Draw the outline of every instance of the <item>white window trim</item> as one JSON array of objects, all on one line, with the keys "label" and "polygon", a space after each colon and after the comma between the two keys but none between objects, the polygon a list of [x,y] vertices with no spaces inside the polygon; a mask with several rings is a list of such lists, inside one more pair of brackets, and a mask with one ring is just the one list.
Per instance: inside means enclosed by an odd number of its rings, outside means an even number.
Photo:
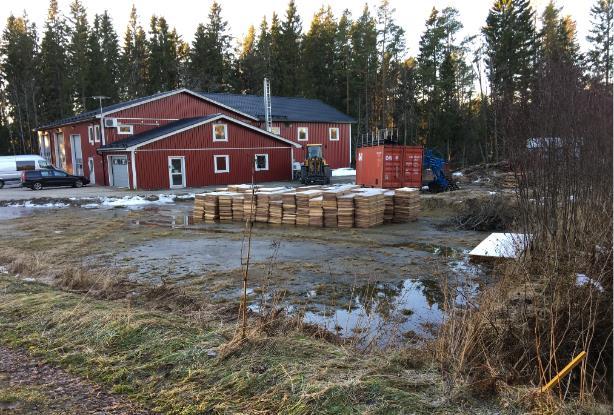
[{"label": "white window trim", "polygon": [[[230,171],[229,155],[215,155],[213,156],[214,160],[214,172],[217,173],[229,173]],[[218,170],[217,167],[217,159],[222,157],[226,159],[226,169],[224,170]]]},{"label": "white window trim", "polygon": [[281,133],[281,127],[277,126],[272,126],[271,131],[271,133],[278,135],[282,134]]},{"label": "white window trim", "polygon": [[[339,128],[337,127],[330,127],[329,130],[329,141],[339,141],[340,138],[339,133]],[[332,139],[332,134],[331,134],[333,130],[336,130],[337,134],[337,138],[336,139]]]},{"label": "white window trim", "polygon": [[96,124],[95,126],[94,124],[94,141],[96,142],[100,142],[101,137],[100,132],[100,126]]},{"label": "white window trim", "polygon": [[[228,142],[228,125],[224,123],[213,123],[212,126],[212,133],[213,141],[216,142]],[[215,130],[217,126],[224,126],[224,139],[216,139],[216,137]]]},{"label": "white window trim", "polygon": [[[297,127],[297,141],[308,141],[308,134],[309,136],[308,130],[309,132],[308,127]],[[303,128],[305,130],[305,134],[306,138],[305,139],[301,139],[300,136],[300,132]]]},{"label": "white window trim", "polygon": [[94,142],[94,125],[88,125],[88,142],[91,144],[95,143]]},{"label": "white window trim", "polygon": [[[132,135],[133,133],[133,125],[127,124],[117,125],[117,131],[118,135]],[[129,132],[122,132],[121,129],[124,128],[129,128]]]},{"label": "white window trim", "polygon": [[[255,171],[268,171],[269,169],[269,155],[267,154],[255,154],[254,160],[255,166]],[[265,157],[265,162],[266,160],[265,167],[263,168],[258,168],[257,165],[257,159],[260,155],[261,156]]]}]

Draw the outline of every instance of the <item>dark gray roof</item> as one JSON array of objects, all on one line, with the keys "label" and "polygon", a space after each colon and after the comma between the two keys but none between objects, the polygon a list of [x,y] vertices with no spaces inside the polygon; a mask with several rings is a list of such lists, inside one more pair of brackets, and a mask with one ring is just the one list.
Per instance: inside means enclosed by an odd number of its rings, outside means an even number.
[{"label": "dark gray roof", "polygon": [[118,140],[100,147],[101,150],[120,149],[124,149],[157,138],[208,120],[219,116],[222,114],[214,114],[202,117],[196,117],[181,119],[147,131],[124,139]]},{"label": "dark gray roof", "polygon": [[[351,123],[356,122],[353,118],[345,114],[317,99],[311,99],[296,97],[287,97],[271,96],[272,117],[274,121],[315,122],[328,122]],[[213,93],[199,92],[204,97],[239,111],[255,117],[261,120],[265,120],[264,103],[263,96],[259,95],[232,94],[222,93]]]},{"label": "dark gray roof", "polygon": [[[100,108],[95,110],[87,111],[79,114],[52,122],[37,128],[38,130],[42,130],[71,124],[95,118],[96,116],[100,114]],[[167,91],[151,95],[117,103],[105,106],[103,106],[102,111],[104,113],[121,109],[124,107],[150,100],[163,95],[171,94],[174,91]]]}]

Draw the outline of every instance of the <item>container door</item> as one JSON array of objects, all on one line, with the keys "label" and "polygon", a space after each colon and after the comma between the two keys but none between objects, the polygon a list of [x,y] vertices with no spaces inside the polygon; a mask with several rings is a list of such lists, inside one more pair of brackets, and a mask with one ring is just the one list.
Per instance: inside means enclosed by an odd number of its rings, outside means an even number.
[{"label": "container door", "polygon": [[423,147],[418,146],[409,146],[404,148],[403,165],[403,187],[409,187],[420,188],[422,184]]},{"label": "container door", "polygon": [[184,157],[169,157],[168,161],[170,188],[183,188],[186,186],[185,173],[185,161]]},{"label": "container door", "polygon": [[389,188],[398,188],[403,186],[402,182],[403,174],[403,147],[399,146],[392,147],[385,147],[384,152],[383,179],[382,187]]}]

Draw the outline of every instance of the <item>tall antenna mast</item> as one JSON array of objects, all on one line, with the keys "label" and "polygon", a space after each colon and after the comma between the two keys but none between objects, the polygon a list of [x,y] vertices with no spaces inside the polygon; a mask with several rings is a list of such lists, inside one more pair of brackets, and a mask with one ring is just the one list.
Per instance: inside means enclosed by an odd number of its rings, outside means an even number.
[{"label": "tall antenna mast", "polygon": [[265,118],[265,127],[266,131],[271,132],[272,130],[271,104],[271,96],[270,83],[269,79],[265,77],[263,82],[264,90],[264,96]]}]

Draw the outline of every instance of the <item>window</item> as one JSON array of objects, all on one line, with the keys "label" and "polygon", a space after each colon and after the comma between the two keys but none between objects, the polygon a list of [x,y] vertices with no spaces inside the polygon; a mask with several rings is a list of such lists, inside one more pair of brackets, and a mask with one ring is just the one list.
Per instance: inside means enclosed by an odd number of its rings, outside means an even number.
[{"label": "window", "polygon": [[255,170],[258,171],[264,171],[269,169],[268,156],[268,154],[256,154],[255,157]]},{"label": "window", "polygon": [[67,173],[63,172],[64,171],[53,170],[53,173],[55,177],[67,177]]},{"label": "window", "polygon": [[129,135],[133,134],[133,125],[119,125],[118,127],[117,125],[117,130],[118,134],[123,135]]},{"label": "window", "polygon": [[49,170],[45,171],[45,170],[40,171],[40,173],[41,177],[52,177],[53,175],[53,171]]},{"label": "window", "polygon": [[279,126],[275,126],[271,128],[271,131],[273,134],[280,135],[280,128]]},{"label": "window", "polygon": [[215,155],[214,158],[214,169],[215,173],[224,173],[229,172],[229,156],[227,155]]},{"label": "window", "polygon": [[228,141],[227,130],[227,125],[225,124],[213,124],[213,141]]},{"label": "window", "polygon": [[307,141],[308,139],[308,128],[306,127],[298,127],[297,130],[298,141]]},{"label": "window", "polygon": [[23,161],[19,160],[21,161],[16,161],[16,170],[18,171],[31,170],[35,170],[35,161],[33,160],[25,160]]},{"label": "window", "polygon": [[339,128],[329,128],[329,140],[332,141],[339,141]]},{"label": "window", "polygon": [[88,128],[88,140],[92,145],[94,142],[94,127],[93,125],[89,125]]},{"label": "window", "polygon": [[100,142],[101,136],[100,127],[99,125],[95,125],[94,128],[94,141],[96,142]]}]

